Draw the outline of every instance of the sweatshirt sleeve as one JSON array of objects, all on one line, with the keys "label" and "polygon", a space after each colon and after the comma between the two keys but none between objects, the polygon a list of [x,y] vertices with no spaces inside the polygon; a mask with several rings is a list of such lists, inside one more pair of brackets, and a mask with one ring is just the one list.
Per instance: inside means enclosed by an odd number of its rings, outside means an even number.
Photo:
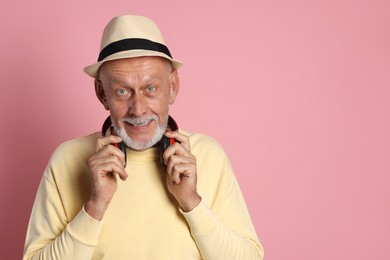
[{"label": "sweatshirt sleeve", "polygon": [[[221,259],[225,260],[234,259],[263,259],[264,252],[252,223],[248,210],[241,191],[229,161],[226,154],[218,144],[216,150],[215,147],[207,149],[206,155],[199,153],[197,158],[203,165],[198,168],[198,175],[206,176],[207,182],[200,185],[208,185],[200,191],[206,194],[199,194],[202,198],[201,203],[191,211],[186,213],[182,212],[190,228],[191,233],[204,259]],[[211,175],[216,177],[218,181],[214,182],[210,181]],[[206,192],[212,190],[213,196]],[[219,200],[219,204],[214,202]]]},{"label": "sweatshirt sleeve", "polygon": [[64,210],[61,199],[55,184],[48,179],[45,174],[41,181],[36,197],[32,211],[26,237],[23,259],[91,259],[95,249],[102,226],[102,222],[93,219],[86,213],[82,207],[73,219],[69,221]]},{"label": "sweatshirt sleeve", "polygon": [[240,192],[235,191],[226,202],[224,206],[224,210],[218,215],[208,207],[203,200],[198,206],[188,213],[182,212],[189,225],[192,235],[204,259],[225,259],[223,260],[245,259],[249,260],[254,259],[263,259],[263,249],[258,239],[252,226],[251,221],[244,202]]}]

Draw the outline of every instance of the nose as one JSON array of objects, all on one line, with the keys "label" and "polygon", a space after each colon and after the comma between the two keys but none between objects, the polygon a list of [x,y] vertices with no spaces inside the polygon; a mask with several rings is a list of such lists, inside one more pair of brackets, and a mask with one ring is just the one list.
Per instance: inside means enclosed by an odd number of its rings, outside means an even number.
[{"label": "nose", "polygon": [[130,102],[129,106],[129,110],[128,112],[130,116],[139,117],[147,113],[147,105],[144,97],[139,93],[136,94],[134,94],[133,97]]}]

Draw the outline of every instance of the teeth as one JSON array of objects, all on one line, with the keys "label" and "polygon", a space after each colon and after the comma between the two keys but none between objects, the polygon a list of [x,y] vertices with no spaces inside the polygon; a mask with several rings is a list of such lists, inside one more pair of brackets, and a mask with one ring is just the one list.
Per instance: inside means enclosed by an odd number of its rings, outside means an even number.
[{"label": "teeth", "polygon": [[144,126],[148,124],[146,123],[143,123],[139,124],[131,124],[134,126]]},{"label": "teeth", "polygon": [[123,121],[124,122],[136,127],[140,126],[144,126],[148,125],[151,121],[156,120],[156,121],[158,120],[157,116],[145,116],[147,117],[135,118],[124,118]]},{"label": "teeth", "polygon": [[131,125],[136,126],[144,126],[148,124],[150,122],[146,121],[148,122],[142,122],[130,123]]}]

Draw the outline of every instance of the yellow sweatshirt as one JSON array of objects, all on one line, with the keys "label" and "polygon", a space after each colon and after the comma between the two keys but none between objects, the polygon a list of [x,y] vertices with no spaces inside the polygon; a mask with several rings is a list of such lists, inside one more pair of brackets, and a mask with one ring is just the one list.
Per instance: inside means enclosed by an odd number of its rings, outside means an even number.
[{"label": "yellow sweatshirt", "polygon": [[172,260],[209,259],[238,260],[263,259],[263,250],[254,229],[243,198],[228,159],[220,145],[213,139],[204,135],[179,131],[190,137],[191,151],[197,158],[197,171],[198,177],[197,190],[202,199],[201,203],[189,213],[182,212],[174,198],[167,191],[165,181],[165,166],[159,162],[159,147],[139,152],[127,148],[127,162],[126,171],[129,176],[125,182],[118,179],[118,188],[102,221],[95,220],[86,213],[83,206],[89,196],[90,190],[89,170],[87,161],[94,152],[95,143],[100,134],[98,133],[66,142],[58,147],[50,160],[42,178],[36,197],[28,228],[23,259],[108,259],[112,260],[131,259],[163,259]]}]

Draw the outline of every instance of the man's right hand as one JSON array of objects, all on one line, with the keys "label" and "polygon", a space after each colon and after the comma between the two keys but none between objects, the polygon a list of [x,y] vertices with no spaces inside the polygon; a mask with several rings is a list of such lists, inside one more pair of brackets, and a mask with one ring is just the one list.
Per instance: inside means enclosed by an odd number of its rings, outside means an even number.
[{"label": "man's right hand", "polygon": [[118,143],[123,140],[119,137],[111,134],[110,136],[98,138],[95,149],[95,153],[88,161],[91,174],[91,193],[89,198],[85,205],[85,211],[93,218],[100,221],[103,217],[105,212],[108,207],[117,188],[117,183],[116,174],[123,180],[126,180],[128,176],[124,169],[125,161],[125,154],[117,148],[110,144],[114,143]]}]

